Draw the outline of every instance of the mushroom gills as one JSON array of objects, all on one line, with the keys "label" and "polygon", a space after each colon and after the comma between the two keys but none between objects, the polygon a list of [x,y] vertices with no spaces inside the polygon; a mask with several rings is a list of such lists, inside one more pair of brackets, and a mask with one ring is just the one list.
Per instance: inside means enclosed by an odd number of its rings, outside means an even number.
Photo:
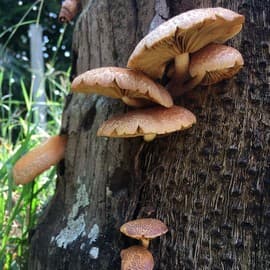
[{"label": "mushroom gills", "polygon": [[140,107],[144,107],[151,102],[146,100],[145,100],[142,98],[129,98],[128,96],[124,96],[121,98],[123,102],[129,106],[140,108]]},{"label": "mushroom gills", "polygon": [[180,96],[194,88],[201,83],[204,78],[206,73],[204,72],[198,74],[197,75],[186,82],[178,87],[177,86],[172,89],[171,92],[172,96]]},{"label": "mushroom gills", "polygon": [[206,73],[204,77],[200,83],[202,85],[211,85],[220,82],[220,81],[225,79],[229,79],[235,75],[242,67],[241,65],[233,67],[224,69],[225,70],[206,72]]}]

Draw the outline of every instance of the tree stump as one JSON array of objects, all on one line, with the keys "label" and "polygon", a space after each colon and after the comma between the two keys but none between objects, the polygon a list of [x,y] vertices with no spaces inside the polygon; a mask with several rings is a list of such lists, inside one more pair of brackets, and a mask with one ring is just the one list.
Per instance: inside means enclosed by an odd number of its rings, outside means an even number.
[{"label": "tree stump", "polygon": [[175,102],[195,112],[198,123],[191,129],[145,143],[139,138],[122,140],[95,137],[98,126],[111,115],[128,110],[121,102],[98,96],[87,96],[80,94],[70,94],[67,98],[63,115],[62,132],[68,134],[68,144],[64,161],[59,164],[56,194],[32,235],[29,263],[29,269],[78,269],[120,269],[120,250],[138,242],[120,234],[119,228],[125,221],[139,217],[155,217],[164,221],[169,227],[169,232],[159,239],[153,240],[149,247],[155,258],[155,269],[270,269],[270,154],[270,97],[269,86],[270,32],[269,23],[270,1],[206,1],[103,0],[83,0],[82,4],[83,10],[76,24],[73,39],[73,74],[77,75],[89,69],[104,66],[126,66],[128,57],[139,41],[151,29],[172,16],[191,8],[222,6],[245,15],[246,21],[242,32],[228,42],[243,54],[245,65],[241,72],[232,79],[210,87],[199,87],[191,93],[180,98]]}]

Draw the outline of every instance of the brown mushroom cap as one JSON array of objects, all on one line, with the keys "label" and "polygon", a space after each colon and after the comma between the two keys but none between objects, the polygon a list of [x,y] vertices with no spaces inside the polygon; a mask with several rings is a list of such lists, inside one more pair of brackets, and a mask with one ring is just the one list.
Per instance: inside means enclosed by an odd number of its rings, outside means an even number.
[{"label": "brown mushroom cap", "polygon": [[192,77],[202,76],[201,85],[210,85],[218,82],[224,79],[230,78],[238,72],[242,67],[244,63],[242,56],[239,51],[231,47],[223,45],[217,44],[211,44],[195,52],[191,57],[189,72]]},{"label": "brown mushroom cap", "polygon": [[13,177],[15,184],[26,184],[32,181],[35,177],[51,167],[53,165],[57,164],[63,157],[66,144],[67,140],[67,136],[61,135],[50,137],[50,138],[42,144],[38,146],[20,158],[16,163],[13,168]]},{"label": "brown mushroom cap", "polygon": [[244,20],[244,16],[227,9],[219,7],[215,8],[195,9],[181,14],[172,18],[159,26],[141,40],[129,58],[127,66],[141,71],[153,78],[162,78],[167,64],[173,60],[178,55],[186,53],[192,53],[212,42],[217,43],[223,43],[235,35],[241,30]]},{"label": "brown mushroom cap", "polygon": [[65,0],[62,4],[59,14],[59,22],[62,23],[67,23],[71,21],[76,15],[78,12],[79,8],[80,0]]},{"label": "brown mushroom cap", "polygon": [[120,229],[121,232],[129,237],[134,238],[139,240],[143,238],[148,239],[152,239],[162,235],[166,233],[168,230],[167,226],[161,221],[157,219],[149,218],[142,218],[144,219],[139,219],[130,221],[122,225]]},{"label": "brown mushroom cap", "polygon": [[179,106],[174,106],[170,108],[157,107],[146,109],[142,109],[131,111],[125,114],[118,115],[113,117],[102,124],[97,133],[98,136],[117,137],[130,137],[143,136],[155,134],[166,134],[177,131],[186,129],[192,126],[196,122],[196,118],[194,114],[187,109]]},{"label": "brown mushroom cap", "polygon": [[80,75],[73,80],[71,87],[72,91],[76,92],[101,94],[109,97],[122,99],[126,104],[136,106],[142,106],[146,104],[143,100],[148,100],[159,104],[165,107],[171,107],[173,104],[172,98],[166,89],[159,84],[155,83],[141,72],[125,68],[111,67],[104,67],[102,68],[93,69]]},{"label": "brown mushroom cap", "polygon": [[128,248],[123,250],[122,250],[120,255],[121,257],[121,270],[152,270],[154,267],[154,260],[152,254],[145,248],[141,246],[132,246]]}]

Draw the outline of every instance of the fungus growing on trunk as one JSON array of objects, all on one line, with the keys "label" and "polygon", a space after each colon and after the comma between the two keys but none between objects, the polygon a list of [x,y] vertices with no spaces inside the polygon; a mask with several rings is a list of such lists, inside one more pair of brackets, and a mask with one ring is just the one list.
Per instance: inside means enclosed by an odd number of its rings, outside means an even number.
[{"label": "fungus growing on trunk", "polygon": [[132,137],[143,136],[145,141],[151,141],[158,135],[163,135],[182,130],[189,128],[196,123],[196,118],[194,114],[187,109],[179,106],[174,106],[170,108],[159,107],[155,107],[146,109],[142,109],[131,111],[127,113],[112,117],[112,118],[104,122],[98,130],[97,135],[99,136],[103,136],[119,138],[127,138]]},{"label": "fungus growing on trunk", "polygon": [[139,219],[130,221],[126,223],[121,226],[120,231],[127,236],[133,238],[140,240],[144,248],[148,248],[150,240],[162,235],[166,233],[168,230],[167,226],[161,221],[157,219],[149,218],[142,218],[144,219]]},{"label": "fungus growing on trunk", "polygon": [[188,75],[189,59],[189,54],[195,52],[210,43],[223,43],[238,33],[241,29],[244,22],[244,16],[227,9],[218,7],[216,8],[195,9],[186,12],[174,17],[160,25],[141,40],[129,58],[127,66],[142,71],[153,79],[162,79],[168,64],[174,64],[171,72],[172,78],[168,85],[169,92],[180,84],[185,80]]},{"label": "fungus growing on trunk", "polygon": [[72,92],[79,92],[88,94],[92,94],[94,93],[99,94],[113,98],[119,98],[129,106],[140,107],[147,105],[151,102],[157,103],[165,107],[169,107],[173,106],[173,101],[167,90],[159,84],[155,83],[141,72],[129,69],[116,67],[103,67],[90,70],[81,74],[74,79],[71,86]]},{"label": "fungus growing on trunk", "polygon": [[50,138],[43,143],[32,150],[20,158],[16,163],[13,168],[13,177],[15,184],[26,184],[32,181],[35,177],[59,162],[64,156],[64,153],[67,141],[67,137],[64,135],[57,135]]},{"label": "fungus growing on trunk", "polygon": [[128,248],[123,250],[122,250],[120,254],[121,258],[121,270],[152,270],[154,267],[154,260],[152,254],[145,248],[141,246],[132,246]]}]

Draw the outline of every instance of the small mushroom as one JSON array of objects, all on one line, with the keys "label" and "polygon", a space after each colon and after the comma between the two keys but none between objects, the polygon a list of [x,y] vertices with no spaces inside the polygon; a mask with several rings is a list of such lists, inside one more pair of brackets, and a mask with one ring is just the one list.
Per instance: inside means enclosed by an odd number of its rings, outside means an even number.
[{"label": "small mushroom", "polygon": [[168,85],[169,92],[176,85],[185,80],[188,74],[189,60],[189,53],[193,53],[210,43],[223,43],[238,33],[241,29],[244,22],[244,16],[227,9],[218,7],[216,8],[208,8],[191,10],[174,17],[160,25],[141,40],[129,58],[127,66],[134,69],[142,71],[153,79],[162,78],[168,65],[173,64],[173,72],[171,80]]},{"label": "small mushroom", "polygon": [[62,4],[59,14],[59,21],[62,23],[67,23],[71,21],[76,15],[78,12],[80,4],[80,0],[65,0]]},{"label": "small mushroom", "polygon": [[166,107],[170,107],[173,106],[173,101],[170,95],[166,89],[160,85],[154,82],[141,72],[135,71],[130,69],[115,67],[103,67],[90,70],[81,74],[73,80],[71,87],[73,92],[79,92],[89,94],[93,94],[94,93],[99,94],[113,98],[120,98],[125,103],[130,106],[140,107],[148,104],[146,100],[156,103]]},{"label": "small mushroom", "polygon": [[167,226],[161,221],[157,219],[149,218],[142,218],[144,219],[139,219],[127,222],[121,226],[120,231],[127,236],[133,238],[140,240],[143,246],[143,247],[148,248],[150,240],[162,235],[166,233],[168,230]]},{"label": "small mushroom", "polygon": [[163,135],[182,130],[189,128],[196,123],[196,118],[194,114],[187,109],[179,106],[174,106],[170,108],[165,108],[160,106],[146,109],[142,109],[131,111],[127,113],[112,117],[112,118],[104,122],[98,130],[97,135],[99,136],[103,136],[119,138],[127,138],[132,137],[143,136],[145,141],[151,141],[158,135]]},{"label": "small mushroom", "polygon": [[123,250],[122,250],[120,254],[121,258],[121,270],[152,270],[154,267],[154,260],[152,254],[145,248],[141,246],[132,246],[128,248]]},{"label": "small mushroom", "polygon": [[16,163],[13,168],[13,177],[15,184],[26,184],[32,181],[35,177],[51,167],[51,166],[56,164],[63,158],[67,140],[67,137],[64,135],[59,135],[51,137],[42,144],[38,146],[20,158]]},{"label": "small mushroom", "polygon": [[185,89],[189,89],[194,88],[197,84],[205,85],[209,85],[214,84],[224,79],[228,79],[235,75],[244,65],[244,61],[240,52],[234,48],[228,46],[217,44],[211,44],[203,48],[198,51],[191,56],[191,60],[189,70],[190,75],[192,78],[186,85]]}]

